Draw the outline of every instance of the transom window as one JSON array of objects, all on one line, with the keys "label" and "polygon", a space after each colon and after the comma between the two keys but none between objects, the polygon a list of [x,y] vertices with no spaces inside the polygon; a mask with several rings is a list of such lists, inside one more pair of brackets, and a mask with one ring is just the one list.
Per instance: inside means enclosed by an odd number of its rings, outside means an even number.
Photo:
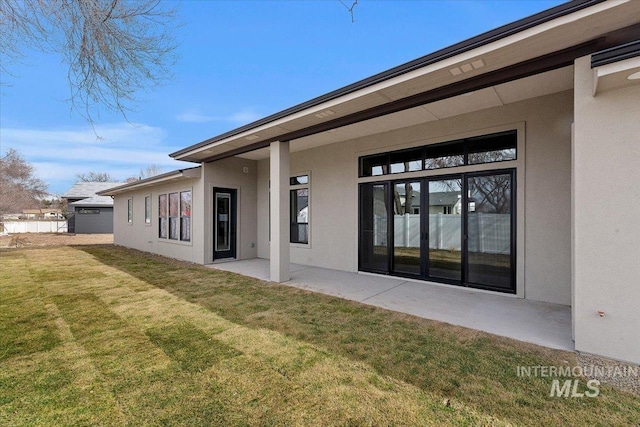
[{"label": "transom window", "polygon": [[517,143],[517,135],[516,130],[428,145],[414,148],[360,157],[359,168],[359,177],[378,176],[399,173],[455,167],[459,166],[515,160],[517,155],[516,149]]}]

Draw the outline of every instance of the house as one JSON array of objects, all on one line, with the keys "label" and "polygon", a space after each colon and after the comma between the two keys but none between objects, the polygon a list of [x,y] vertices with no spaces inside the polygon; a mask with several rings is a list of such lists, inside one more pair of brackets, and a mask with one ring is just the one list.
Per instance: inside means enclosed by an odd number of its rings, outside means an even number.
[{"label": "house", "polygon": [[111,182],[78,182],[61,197],[67,201],[68,229],[69,233],[87,234],[102,233],[113,233],[113,199],[109,196],[98,196],[96,193],[122,184]]},{"label": "house", "polygon": [[27,209],[23,210],[20,216],[26,219],[51,219],[56,220],[64,218],[62,213],[60,209],[51,209],[43,208],[41,209]]},{"label": "house", "polygon": [[[501,27],[170,154],[174,158],[198,165],[99,192],[115,198],[115,244],[202,264],[259,257],[270,260],[270,279],[275,282],[288,281],[290,262],[339,270],[398,276],[571,306],[576,350],[636,363],[640,362],[640,285],[640,229],[637,225],[640,192],[640,1],[575,0]],[[393,211],[395,190],[404,191],[408,183],[419,197],[418,226],[409,231],[409,249],[393,244],[400,223]],[[439,218],[447,220],[447,242],[436,243],[433,230]]]}]

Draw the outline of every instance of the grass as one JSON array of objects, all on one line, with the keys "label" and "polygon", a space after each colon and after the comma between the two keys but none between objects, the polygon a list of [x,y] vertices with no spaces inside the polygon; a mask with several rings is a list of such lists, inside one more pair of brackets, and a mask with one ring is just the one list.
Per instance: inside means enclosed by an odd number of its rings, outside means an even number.
[{"label": "grass", "polygon": [[557,351],[313,293],[112,246],[88,246],[4,251],[0,255],[0,425],[497,425],[640,425],[640,397],[602,385],[599,397],[578,399],[549,397],[552,378],[518,378],[516,366],[576,364],[573,353]]}]

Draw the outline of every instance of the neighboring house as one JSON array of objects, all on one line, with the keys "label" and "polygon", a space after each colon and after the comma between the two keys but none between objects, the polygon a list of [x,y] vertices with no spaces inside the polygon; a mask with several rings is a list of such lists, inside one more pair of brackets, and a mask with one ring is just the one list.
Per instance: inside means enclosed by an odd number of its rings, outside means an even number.
[{"label": "neighboring house", "polygon": [[106,190],[115,186],[121,185],[121,183],[107,182],[78,182],[61,197],[67,200],[68,220],[68,232],[82,234],[109,233],[113,233],[113,198],[109,196],[97,196],[97,192]]},{"label": "neighboring house", "polygon": [[21,217],[25,219],[52,219],[56,220],[61,219],[65,219],[60,209],[53,209],[43,208],[41,209],[26,209],[22,211]]},{"label": "neighboring house", "polygon": [[[571,306],[576,350],[640,363],[640,285],[640,228],[637,223],[640,206],[640,1],[579,0],[570,2],[496,29],[170,154],[174,158],[200,165],[124,185],[99,193],[115,197],[115,244],[207,265],[221,259],[270,258],[271,281],[288,281],[290,262],[340,270],[402,276]],[[441,245],[460,260],[429,270],[429,260],[443,255],[443,250],[425,244],[412,247],[419,252],[420,265],[412,270],[394,262],[395,251],[408,250],[394,246],[393,187],[410,183],[422,200],[416,206],[429,206],[429,192],[451,192],[451,200],[433,207],[443,209],[459,197],[459,215],[430,215],[431,209],[419,209],[418,239],[427,239],[435,217],[456,221],[457,246]]]}]

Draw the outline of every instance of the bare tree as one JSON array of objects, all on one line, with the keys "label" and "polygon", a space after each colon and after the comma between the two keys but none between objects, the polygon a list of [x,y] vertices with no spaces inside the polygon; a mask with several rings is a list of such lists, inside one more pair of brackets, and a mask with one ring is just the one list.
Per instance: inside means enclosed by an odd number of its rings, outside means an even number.
[{"label": "bare tree", "polygon": [[108,172],[97,172],[91,171],[89,172],[76,174],[77,182],[116,182]]},{"label": "bare tree", "polygon": [[339,0],[341,4],[345,7],[350,14],[351,16],[351,21],[352,23],[355,22],[354,11],[355,6],[358,4],[358,0],[353,0],[350,6],[346,4],[343,0]]},{"label": "bare tree", "polygon": [[40,204],[40,200],[47,195],[47,184],[35,176],[33,166],[26,161],[16,150],[11,148],[6,151],[4,156],[0,157],[0,214],[11,213],[20,213],[23,209],[34,208],[38,208]]},{"label": "bare tree", "polygon": [[133,176],[126,179],[125,180],[126,183],[134,182],[143,179],[152,177],[158,175],[162,174],[164,172],[164,168],[160,166],[155,164],[151,164],[144,169],[140,169],[140,172],[138,176]]},{"label": "bare tree", "polygon": [[175,10],[160,4],[160,0],[0,0],[0,48],[4,58],[0,65],[0,72],[9,74],[8,64],[23,58],[23,49],[32,48],[60,54],[68,66],[71,106],[91,123],[99,105],[126,115],[131,109],[138,91],[165,83],[171,75],[170,69],[176,60],[175,49],[176,45],[173,34]]}]

